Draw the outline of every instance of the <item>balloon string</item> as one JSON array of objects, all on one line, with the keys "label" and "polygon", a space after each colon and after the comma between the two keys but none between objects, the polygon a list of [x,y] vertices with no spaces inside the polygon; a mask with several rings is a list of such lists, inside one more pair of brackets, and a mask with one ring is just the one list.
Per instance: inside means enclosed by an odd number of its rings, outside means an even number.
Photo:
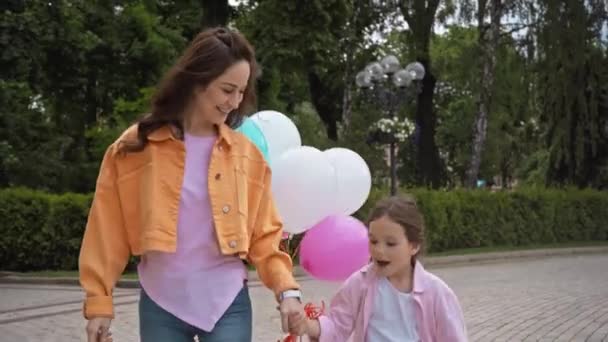
[{"label": "balloon string", "polygon": [[[306,314],[307,319],[318,319],[324,312],[325,308],[325,304],[322,300],[321,302],[321,306],[320,307],[316,306],[311,303],[307,303],[304,308],[305,316]],[[290,334],[284,338],[282,342],[297,342],[297,336],[295,335]],[[278,341],[276,342],[280,342],[282,341]]]}]

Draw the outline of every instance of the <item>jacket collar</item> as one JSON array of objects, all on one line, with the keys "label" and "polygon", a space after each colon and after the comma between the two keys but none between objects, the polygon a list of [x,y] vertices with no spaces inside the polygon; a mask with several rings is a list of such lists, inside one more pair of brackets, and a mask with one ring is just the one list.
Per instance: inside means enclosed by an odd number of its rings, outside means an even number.
[{"label": "jacket collar", "polygon": [[426,287],[427,272],[419,261],[416,261],[413,274],[413,292],[416,293],[423,293]]},{"label": "jacket collar", "polygon": [[153,131],[149,134],[148,135],[148,140],[152,141],[159,142],[171,139],[173,140],[177,140],[177,135],[178,137],[177,131],[174,127],[169,125],[165,125]]},{"label": "jacket collar", "polygon": [[[413,278],[413,286],[412,293],[423,293],[426,287],[427,272],[419,261],[417,261],[414,267]],[[378,280],[377,268],[374,263],[371,263],[366,266],[359,271],[364,274],[364,277],[368,285],[372,282]]]},{"label": "jacket collar", "polygon": [[[148,135],[148,140],[158,142],[171,139],[174,140],[178,140],[179,133],[175,127],[169,125],[165,125],[157,129]],[[233,142],[233,135],[234,133],[231,128],[226,125],[227,124],[223,124],[218,126],[217,125],[219,138],[227,143],[228,146],[231,146]]]}]

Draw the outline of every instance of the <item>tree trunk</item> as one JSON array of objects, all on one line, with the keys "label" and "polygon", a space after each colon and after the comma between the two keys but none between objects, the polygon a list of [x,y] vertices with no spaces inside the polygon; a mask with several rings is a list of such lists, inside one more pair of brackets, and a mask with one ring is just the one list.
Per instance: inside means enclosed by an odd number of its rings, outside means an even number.
[{"label": "tree trunk", "polygon": [[[354,60],[355,54],[350,52],[346,57],[344,72],[344,91],[342,101],[342,110],[341,117],[344,132],[348,130],[350,124],[352,112],[352,101],[354,85],[354,76],[356,73]],[[362,3],[355,1],[353,3],[354,9],[352,13],[347,39],[345,39],[345,51],[353,51],[356,49],[358,40],[358,33],[362,30],[359,26],[360,22],[359,20]]]},{"label": "tree trunk", "polygon": [[319,116],[325,125],[328,138],[336,142],[338,138],[337,131],[337,122],[339,118],[336,117],[336,113],[340,113],[340,106],[336,103],[336,99],[341,98],[341,94],[333,94],[331,89],[328,85],[324,84],[319,75],[313,71],[308,71],[308,81],[311,100]]},{"label": "tree trunk", "polygon": [[443,168],[435,141],[435,135],[437,119],[434,109],[433,102],[436,79],[432,72],[429,46],[436,14],[440,0],[417,0],[413,1],[403,1],[400,6],[401,12],[411,31],[410,40],[414,47],[417,60],[425,66],[425,75],[422,81],[422,90],[418,97],[416,112],[416,122],[418,131],[416,164],[417,170],[417,178],[422,185],[438,188],[444,184]]},{"label": "tree trunk", "polygon": [[416,121],[419,131],[419,137],[417,149],[417,158],[418,178],[422,185],[429,186],[437,188],[443,185],[443,177],[442,166],[435,140],[436,124],[437,120],[433,105],[433,101],[436,78],[431,72],[428,61],[420,61],[425,66],[426,72],[422,82],[422,90],[418,97],[418,105],[416,109]]},{"label": "tree trunk", "polygon": [[[346,84],[343,96],[342,117],[343,127],[345,131],[349,128],[352,111],[352,89],[350,85]],[[351,76],[347,72],[346,77]],[[350,80],[347,77],[346,80]]]},{"label": "tree trunk", "polygon": [[349,127],[351,119],[352,113],[353,88],[354,78],[354,72],[353,67],[354,63],[351,56],[346,58],[346,63],[344,77],[344,90],[342,100],[342,110],[341,117],[342,121],[343,133],[347,131]]},{"label": "tree trunk", "polygon": [[500,22],[502,10],[501,0],[490,0],[490,15],[491,17],[489,27],[485,24],[485,17],[487,0],[479,0],[478,20],[479,26],[479,43],[482,54],[481,79],[481,84],[478,102],[478,108],[474,124],[472,155],[467,173],[467,186],[471,188],[476,187],[480,167],[482,159],[482,154],[486,138],[488,117],[492,102],[492,95],[495,77],[496,61],[496,52],[499,43],[500,27]]}]

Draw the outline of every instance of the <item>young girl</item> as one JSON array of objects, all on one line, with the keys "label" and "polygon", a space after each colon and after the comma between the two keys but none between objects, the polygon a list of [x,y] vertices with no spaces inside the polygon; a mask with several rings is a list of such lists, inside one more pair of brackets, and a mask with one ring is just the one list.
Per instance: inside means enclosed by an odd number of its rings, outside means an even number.
[{"label": "young girl", "polygon": [[368,219],[369,229],[370,250],[373,262],[351,276],[341,288],[332,300],[329,313],[316,320],[308,320],[300,322],[307,335],[313,340],[328,341],[347,341],[350,336],[352,342],[402,341],[422,341],[455,342],[467,340],[463,315],[457,298],[451,289],[438,277],[426,271],[416,259],[423,246],[423,218],[413,199],[406,197],[392,197],[379,202]]}]

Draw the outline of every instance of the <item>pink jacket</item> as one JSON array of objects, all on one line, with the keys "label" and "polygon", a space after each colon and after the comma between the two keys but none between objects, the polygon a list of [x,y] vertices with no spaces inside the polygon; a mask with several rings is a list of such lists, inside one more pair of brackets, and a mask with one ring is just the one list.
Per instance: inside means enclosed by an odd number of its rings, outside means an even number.
[{"label": "pink jacket", "polygon": [[[418,334],[422,342],[456,342],[467,341],[466,329],[462,311],[457,298],[453,292],[441,279],[425,270],[419,262],[414,267],[413,297],[416,304],[416,321],[418,329]],[[321,329],[321,334],[319,342],[335,342],[339,341],[364,342],[373,307],[375,295],[379,278],[373,264],[365,267],[351,276],[342,286],[332,300],[329,313],[319,318]]]}]

